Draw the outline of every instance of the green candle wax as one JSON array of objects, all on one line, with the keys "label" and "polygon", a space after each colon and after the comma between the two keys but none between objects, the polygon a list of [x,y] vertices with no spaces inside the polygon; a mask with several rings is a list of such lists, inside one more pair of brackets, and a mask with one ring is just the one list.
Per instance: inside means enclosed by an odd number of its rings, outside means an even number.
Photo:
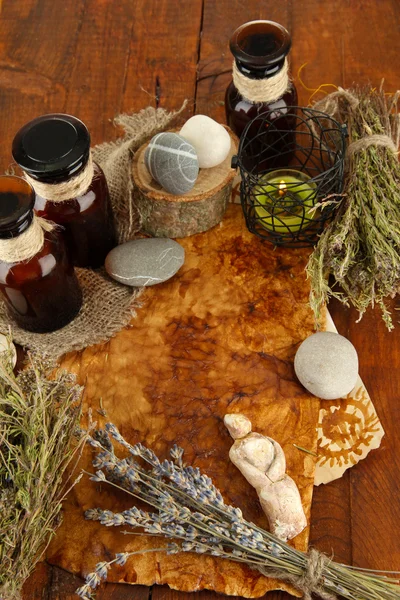
[{"label": "green candle wax", "polygon": [[261,225],[268,230],[280,233],[295,232],[305,228],[310,224],[315,215],[315,211],[311,210],[316,202],[316,183],[310,180],[309,176],[302,172],[294,170],[285,169],[267,174],[263,180],[254,188],[255,211]]}]

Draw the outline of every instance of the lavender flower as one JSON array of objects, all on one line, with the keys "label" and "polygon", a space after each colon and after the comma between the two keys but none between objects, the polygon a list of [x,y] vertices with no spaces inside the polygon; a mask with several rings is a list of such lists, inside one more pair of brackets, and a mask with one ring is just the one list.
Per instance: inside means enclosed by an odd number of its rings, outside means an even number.
[{"label": "lavender flower", "polygon": [[85,584],[78,589],[74,592],[83,600],[91,600],[92,596],[92,589],[90,585]]},{"label": "lavender flower", "polygon": [[108,433],[106,430],[105,430],[100,429],[95,431],[93,435],[94,439],[100,443],[103,448],[112,453],[113,453],[113,446]]},{"label": "lavender flower", "polygon": [[94,476],[93,474],[90,478],[90,480],[97,482],[99,482],[106,481],[106,477],[102,470],[98,470]]},{"label": "lavender flower", "polygon": [[171,543],[167,545],[167,554],[172,555],[170,554],[175,554],[181,552],[181,548],[178,544],[174,543]]},{"label": "lavender flower", "polygon": [[99,453],[92,462],[92,463],[94,467],[99,469],[106,468],[111,468],[114,464],[115,463],[109,460],[110,453],[108,451],[104,451]]},{"label": "lavender flower", "polygon": [[112,437],[118,442],[123,445],[126,446],[126,442],[120,433],[115,425],[111,423],[108,423],[105,425],[107,433]]},{"label": "lavender flower", "polygon": [[113,526],[114,524],[114,518],[115,516],[113,512],[108,510],[104,510],[100,515],[99,519],[100,523],[106,526]]},{"label": "lavender flower", "polygon": [[170,451],[170,455],[173,460],[178,467],[183,468],[183,464],[182,459],[184,452],[184,450],[180,447],[175,444],[171,449]]},{"label": "lavender flower", "polygon": [[193,549],[195,545],[195,543],[193,542],[183,542],[181,545],[181,547],[182,551],[187,552],[191,552]]},{"label": "lavender flower", "polygon": [[232,511],[230,513],[231,520],[234,522],[239,522],[243,520],[243,515],[241,510],[239,509],[241,508],[232,507]]},{"label": "lavender flower", "polygon": [[[154,536],[176,540],[163,547],[143,551],[163,551],[170,555],[180,552],[192,552],[225,558],[248,564],[264,573],[271,569],[276,573],[278,569],[283,580],[287,576],[292,582],[297,580],[302,587],[307,572],[309,556],[297,551],[268,532],[245,520],[239,508],[225,504],[222,495],[207,475],[202,474],[198,468],[182,465],[183,450],[175,445],[170,452],[171,460],[160,461],[153,451],[139,444],[133,446],[126,442],[115,426],[108,422],[105,431],[96,432],[89,442],[96,452],[93,462],[96,472],[91,477],[92,481],[109,483],[146,502],[152,507],[152,512],[147,512],[134,506],[119,513],[96,508],[85,511],[85,519],[97,521],[107,527],[124,525]],[[360,597],[394,600],[399,598],[397,588],[393,590],[394,582],[387,577],[372,576],[373,583],[368,584],[368,576],[354,569],[350,570],[327,559],[321,579],[307,591],[327,595],[334,590],[350,600],[355,600],[351,590],[357,589]],[[111,562],[98,562],[94,572],[89,574],[77,593],[83,600],[90,600],[92,592],[106,576],[113,563],[124,566],[128,558],[140,552],[119,552]],[[115,456],[112,439],[129,451],[129,456],[121,459]],[[362,596],[363,589],[368,591]],[[346,577],[349,583],[345,585]]]},{"label": "lavender flower", "polygon": [[194,544],[194,551],[197,553],[203,554],[208,552],[209,550],[208,546],[206,544],[202,544],[198,543],[199,544]]},{"label": "lavender flower", "polygon": [[98,441],[89,436],[88,435],[87,443],[94,448],[101,448],[101,443]]},{"label": "lavender flower", "polygon": [[116,559],[115,561],[117,565],[123,566],[125,565],[130,555],[130,553],[126,552],[124,553],[117,553],[116,555]]},{"label": "lavender flower", "polygon": [[146,512],[137,508],[138,507],[133,507],[129,509],[122,512],[125,519],[126,524],[136,527],[142,527],[149,523],[151,519],[150,515]]},{"label": "lavender flower", "polygon": [[101,509],[98,508],[94,509],[89,509],[84,512],[85,519],[90,520],[96,521],[99,520],[101,512],[102,512]]},{"label": "lavender flower", "polygon": [[100,584],[101,580],[99,576],[96,572],[93,572],[89,574],[85,579],[86,584],[92,588],[93,588],[97,587]]},{"label": "lavender flower", "polygon": [[[159,523],[153,523],[145,527],[145,531],[148,533],[153,534],[163,534],[163,526]],[[164,529],[167,530],[167,527]]]},{"label": "lavender flower", "polygon": [[96,572],[102,580],[107,578],[107,573],[110,567],[109,563],[105,562],[101,562],[96,565],[95,573]]}]

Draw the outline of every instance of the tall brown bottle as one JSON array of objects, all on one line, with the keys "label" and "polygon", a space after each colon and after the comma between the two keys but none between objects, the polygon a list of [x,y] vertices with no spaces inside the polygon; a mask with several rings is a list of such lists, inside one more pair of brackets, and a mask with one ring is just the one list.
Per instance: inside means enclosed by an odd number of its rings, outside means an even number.
[{"label": "tall brown bottle", "polygon": [[40,333],[50,332],[65,327],[78,313],[82,304],[82,293],[72,265],[69,259],[61,233],[55,229],[51,231],[43,230],[34,213],[35,193],[31,186],[21,178],[8,176],[0,177],[0,290],[10,315],[22,329]]},{"label": "tall brown bottle", "polygon": [[15,160],[23,170],[36,192],[35,209],[37,214],[62,226],[68,250],[75,266],[96,268],[103,265],[106,255],[116,244],[113,220],[107,183],[103,172],[99,166],[92,161],[90,154],[90,135],[84,123],[72,115],[56,114],[48,114],[32,120],[19,130],[13,141],[13,155]]},{"label": "tall brown bottle", "polygon": [[[233,34],[230,41],[230,48],[234,57],[233,78],[226,91],[225,102],[227,124],[240,137],[251,120],[256,119],[254,124],[247,133],[246,138],[259,138],[259,143],[252,141],[252,154],[263,153],[259,165],[273,169],[289,165],[294,150],[295,140],[295,122],[293,118],[287,118],[288,108],[297,106],[297,91],[289,76],[287,57],[291,47],[291,37],[287,30],[280,24],[270,21],[253,21],[241,25]],[[267,115],[269,121],[272,125],[268,137],[260,138],[260,128],[264,127],[260,115]],[[265,150],[268,145],[271,149]]]}]

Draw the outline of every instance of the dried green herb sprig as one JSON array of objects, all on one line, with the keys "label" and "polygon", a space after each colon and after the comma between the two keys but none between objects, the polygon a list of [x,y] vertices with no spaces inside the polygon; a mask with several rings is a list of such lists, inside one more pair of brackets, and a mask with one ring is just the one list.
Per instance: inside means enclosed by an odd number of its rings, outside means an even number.
[{"label": "dried green herb sprig", "polygon": [[19,599],[21,588],[43,553],[60,521],[61,502],[73,483],[64,480],[65,470],[77,456],[85,440],[85,436],[73,443],[79,422],[81,388],[77,386],[72,375],[59,373],[49,380],[48,373],[52,365],[30,358],[30,366],[16,377],[13,373],[10,357],[0,356],[0,599],[5,600]]},{"label": "dried green herb sprig", "polygon": [[[351,600],[400,600],[400,582],[386,573],[375,574],[366,570],[358,569],[333,562],[329,558],[315,550],[307,554],[296,550],[270,533],[245,520],[240,509],[226,504],[220,492],[209,477],[201,473],[199,469],[183,464],[183,450],[175,445],[170,451],[171,460],[160,461],[154,452],[140,444],[132,446],[126,441],[113,424],[108,423],[105,430],[98,430],[88,441],[97,453],[92,463],[97,471],[91,475],[91,480],[115,487],[148,504],[154,509],[152,513],[133,507],[120,513],[97,508],[86,511],[85,518],[98,521],[105,526],[126,526],[131,528],[124,533],[138,535],[134,530],[138,529],[139,533],[173,540],[165,547],[151,549],[144,552],[163,551],[172,554],[183,552],[192,552],[220,557],[245,564],[267,576],[278,578],[294,585],[302,591],[306,599],[310,600],[313,592],[326,600],[333,600],[340,595]],[[142,552],[119,552],[112,561],[98,563],[94,571],[87,576],[84,584],[75,592],[84,600],[88,600],[97,586],[104,580],[113,564],[124,565],[129,558]],[[115,441],[127,451],[127,456],[119,459],[114,450]]]},{"label": "dried green herb sprig", "polygon": [[[342,90],[329,94],[314,107],[329,114],[347,126],[349,134],[349,152],[344,197],[332,221],[323,232],[307,266],[307,272],[311,285],[310,305],[318,319],[322,306],[333,296],[346,305],[353,305],[359,312],[360,319],[369,306],[379,305],[388,330],[393,329],[393,322],[385,300],[396,295],[400,288],[400,165],[397,152],[399,142],[400,122],[397,106],[400,92],[388,97],[382,90],[369,89],[360,90]],[[330,285],[328,278],[332,275],[343,291],[339,291]]]}]

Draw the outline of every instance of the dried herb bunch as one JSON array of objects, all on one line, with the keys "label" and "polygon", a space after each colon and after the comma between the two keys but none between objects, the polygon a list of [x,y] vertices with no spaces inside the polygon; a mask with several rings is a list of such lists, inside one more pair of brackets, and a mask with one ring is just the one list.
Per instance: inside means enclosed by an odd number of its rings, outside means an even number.
[{"label": "dried herb bunch", "polygon": [[61,503],[71,484],[62,479],[66,470],[76,456],[85,439],[72,443],[79,421],[79,403],[81,388],[76,385],[72,376],[65,373],[59,373],[52,379],[48,378],[49,364],[30,358],[30,366],[16,377],[13,373],[11,359],[1,354],[0,359],[0,599],[13,600],[19,598],[22,585],[33,570],[49,542],[60,521]]},{"label": "dried herb bunch", "polygon": [[[168,545],[146,551],[165,551],[170,554],[182,552],[193,552],[215,556],[243,563],[267,576],[278,578],[293,584],[303,592],[306,599],[310,600],[313,591],[326,600],[336,599],[339,595],[352,600],[392,600],[400,598],[399,581],[384,574],[377,574],[335,563],[314,549],[308,554],[296,550],[270,533],[245,520],[240,509],[226,504],[220,492],[208,477],[199,470],[183,463],[183,450],[175,445],[170,451],[171,460],[160,461],[154,452],[140,444],[132,446],[125,440],[114,425],[109,422],[104,430],[98,430],[88,440],[97,453],[92,463],[97,470],[91,477],[93,481],[103,483],[125,491],[134,498],[145,502],[152,507],[153,513],[133,507],[120,513],[97,508],[86,511],[86,519],[97,521],[106,526],[126,526],[130,529],[124,533],[131,534],[135,530],[157,537],[173,539]],[[111,561],[98,563],[94,571],[88,574],[84,585],[76,591],[82,599],[91,599],[93,591],[107,575],[113,564],[124,565],[131,556],[141,552],[121,552]],[[125,458],[119,458],[115,453],[115,441],[124,449]]]},{"label": "dried herb bunch", "polygon": [[[347,125],[349,137],[347,174],[344,195],[333,220],[325,229],[309,260],[307,271],[311,284],[310,304],[317,318],[322,306],[332,295],[347,305],[351,304],[359,311],[360,319],[368,307],[377,304],[382,311],[383,318],[389,330],[393,328],[391,315],[384,300],[397,294],[400,286],[400,165],[397,152],[399,143],[400,123],[397,108],[399,92],[392,96],[385,95],[382,89],[344,90],[339,88],[337,92],[330,94],[315,105],[317,109],[327,113]],[[328,283],[331,274],[343,290],[337,290]]]}]

